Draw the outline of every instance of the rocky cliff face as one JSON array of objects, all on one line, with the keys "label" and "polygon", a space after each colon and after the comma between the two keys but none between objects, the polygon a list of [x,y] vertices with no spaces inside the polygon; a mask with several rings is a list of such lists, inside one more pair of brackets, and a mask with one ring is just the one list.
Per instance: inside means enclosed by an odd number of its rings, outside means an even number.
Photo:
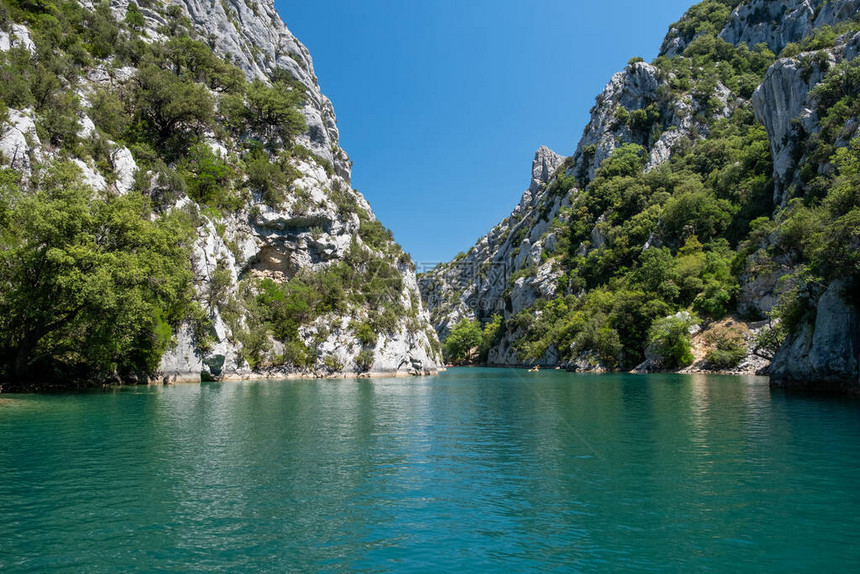
[{"label": "rocky cliff face", "polygon": [[[488,320],[497,314],[515,314],[531,305],[538,296],[553,297],[558,274],[544,255],[553,253],[556,247],[555,238],[550,228],[562,208],[570,205],[569,197],[576,189],[571,189],[561,193],[547,188],[547,184],[564,162],[564,158],[546,147],[541,147],[536,151],[532,164],[530,185],[509,217],[496,226],[460,259],[440,265],[419,279],[421,291],[430,310],[431,322],[442,337],[446,336],[454,325],[464,318]],[[491,358],[490,363],[501,365],[520,364],[515,355],[495,352]]]},{"label": "rocky cliff face", "polygon": [[769,70],[765,79],[753,96],[756,117],[767,128],[774,164],[774,202],[783,206],[789,195],[789,187],[798,185],[800,175],[797,169],[804,159],[799,145],[802,134],[813,134],[819,131],[819,118],[815,110],[815,102],[811,90],[822,81],[829,70],[839,62],[853,60],[860,51],[860,33],[848,33],[839,38],[837,44],[831,49],[804,53],[795,57],[779,59]]},{"label": "rocky cliff face", "polygon": [[[587,293],[566,280],[583,270],[570,267],[573,261],[582,263],[616,238],[608,237],[607,212],[593,219],[578,219],[577,197],[589,188],[604,161],[625,144],[636,144],[644,150],[646,172],[669,165],[674,156],[707,139],[718,120],[752,112],[766,131],[772,159],[772,200],[778,211],[792,198],[802,196],[813,174],[833,174],[833,167],[823,163],[810,167],[817,148],[808,143],[820,128],[815,89],[840,62],[852,61],[860,50],[859,0],[748,0],[735,3],[716,27],[716,43],[694,22],[710,20],[706,26],[715,26],[715,16],[727,3],[706,2],[690,11],[667,35],[658,58],[653,64],[632,60],[624,70],[615,74],[599,96],[574,154],[565,161],[555,155],[551,164],[564,167],[540,181],[540,192],[530,188],[512,214],[469,250],[464,258],[439,266],[419,279],[435,327],[442,338],[462,317],[486,321],[495,314],[502,314],[508,328],[490,345],[488,363],[517,365],[538,363],[586,368],[598,364],[589,353],[576,357],[582,344],[563,349],[560,339],[549,343],[542,357],[522,353],[528,328],[552,307],[577,305]],[[858,338],[855,312],[842,293],[846,286],[834,283],[821,299],[815,323],[787,340],[774,361],[774,381],[798,382],[817,378],[832,386],[858,385]],[[761,243],[741,267],[735,309],[755,319],[773,310],[789,275],[800,267],[792,255],[771,247],[781,241],[779,232],[750,241]],[[771,53],[756,47],[762,59],[783,53],[753,85],[748,75],[739,82],[722,73],[704,82],[695,57],[718,45],[720,40],[744,51],[763,44]],[[579,244],[567,247],[569,255],[552,252],[561,229],[579,223],[590,230]],[[847,146],[856,133],[858,117],[848,117],[835,142],[835,148]],[[664,247],[666,222],[660,220],[641,250]],[[516,317],[524,308],[532,316],[527,322]],[[624,327],[607,319],[607,324],[620,332]],[[534,160],[536,165],[547,152],[541,149]],[[747,361],[760,367],[765,358]]]},{"label": "rocky cliff face", "polygon": [[842,280],[832,282],[818,302],[814,322],[804,325],[801,331],[789,337],[774,358],[769,370],[772,382],[781,387],[828,391],[840,391],[860,395],[860,310],[857,306],[855,288],[850,282]]},{"label": "rocky cliff face", "polygon": [[[164,209],[190,212],[197,223],[192,262],[194,289],[203,314],[179,328],[162,362],[159,376],[167,380],[330,374],[423,374],[435,371],[440,360],[437,341],[421,301],[412,263],[380,226],[366,200],[350,186],[350,159],[338,143],[339,135],[332,103],[321,93],[309,51],[291,34],[269,0],[176,0],[131,3],[127,0],[111,0],[110,12],[116,22],[128,22],[131,9],[137,38],[150,47],[178,36],[190,36],[209,45],[216,55],[238,67],[248,80],[272,81],[285,75],[303,95],[300,109],[306,127],[293,138],[291,156],[267,152],[271,161],[280,161],[292,180],[279,188],[276,201],[248,188],[249,144],[267,141],[266,125],[235,135],[218,123],[223,113],[216,110],[216,124],[201,136],[214,158],[228,165],[235,178],[221,185],[236,186],[241,203],[213,210],[182,192]],[[256,293],[264,279],[286,286],[295,278],[319,278],[346,261],[362,273],[361,279],[341,286],[342,296],[332,308],[310,310],[295,339],[286,347],[254,319]],[[46,166],[69,153],[40,139],[39,114],[29,108],[12,110],[0,131],[0,150],[4,164],[22,173],[24,183]],[[162,172],[139,169],[135,150],[108,140],[110,163],[107,169],[89,157],[71,154],[85,181],[98,190],[122,194],[145,185],[153,196],[166,194],[171,184]],[[72,87],[81,103],[78,114],[79,138],[85,139],[96,133],[90,103],[100,89],[122,94],[131,90],[139,70],[135,65],[111,59],[90,62]],[[21,48],[36,53],[28,27],[17,23],[0,33],[0,51]],[[366,291],[369,283],[386,295],[385,303],[369,296]],[[217,88],[208,90],[217,103],[223,101]],[[97,10],[92,1],[82,0],[85,10]],[[294,360],[297,344],[301,361]]]},{"label": "rocky cliff face", "polygon": [[[297,141],[311,149],[317,157],[332,162],[338,175],[348,182],[350,177],[350,161],[345,151],[338,146],[339,135],[334,111],[331,101],[321,93],[310,53],[290,32],[275,9],[272,0],[227,0],[220,2],[201,0],[167,0],[168,4],[179,6],[189,17],[195,29],[212,44],[214,50],[235,64],[250,78],[269,78],[274,70],[285,70],[306,88],[309,103],[303,109],[307,122],[307,130]],[[142,8],[143,15],[149,19],[149,28],[154,29],[164,22],[157,12]],[[123,16],[129,0],[115,0],[111,5],[117,14]]]},{"label": "rocky cliff face", "polygon": [[[648,166],[654,168],[669,159],[672,147],[681,137],[688,135],[695,129],[707,133],[707,125],[695,119],[702,111],[700,103],[696,100],[677,98],[666,98],[659,90],[661,85],[666,86],[666,79],[655,66],[643,62],[630,63],[623,71],[615,74],[596,100],[597,104],[592,110],[590,119],[573,155],[573,167],[571,171],[584,182],[593,179],[597,170],[616,148],[626,143],[635,143],[645,146],[649,153]],[[635,124],[619,120],[620,116],[633,110],[649,110],[663,118],[661,130],[644,130]],[[722,107],[718,112],[721,117],[730,114],[727,88],[719,84],[716,93]]]}]

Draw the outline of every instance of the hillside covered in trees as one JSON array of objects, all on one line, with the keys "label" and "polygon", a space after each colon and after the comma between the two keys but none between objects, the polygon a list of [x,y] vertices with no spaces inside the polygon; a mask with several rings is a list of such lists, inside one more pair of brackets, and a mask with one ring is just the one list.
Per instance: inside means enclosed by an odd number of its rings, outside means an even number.
[{"label": "hillside covered in trees", "polygon": [[697,359],[701,369],[729,370],[769,365],[774,383],[856,389],[860,363],[858,316],[860,265],[860,136],[860,2],[849,0],[707,0],[695,5],[669,30],[659,55],[651,64],[634,57],[598,97],[574,156],[563,158],[544,148],[536,154],[531,185],[514,212],[467,252],[418,279],[449,360],[469,360],[498,365],[560,365],[580,370],[683,368]]}]

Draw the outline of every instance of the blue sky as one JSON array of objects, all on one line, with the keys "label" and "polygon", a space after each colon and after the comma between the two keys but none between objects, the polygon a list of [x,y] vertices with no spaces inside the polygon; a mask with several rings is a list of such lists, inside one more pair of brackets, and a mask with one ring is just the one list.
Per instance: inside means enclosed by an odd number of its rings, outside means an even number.
[{"label": "blue sky", "polygon": [[352,186],[364,194],[378,216],[421,269],[424,264],[449,260],[469,247],[511,211],[528,185],[533,154],[543,144],[563,155],[572,155],[596,96],[612,76],[635,55],[652,61],[671,22],[677,21],[694,0],[605,0],[598,2],[567,0],[321,0],[302,2],[274,1],[287,26],[310,50],[322,90],[334,103],[343,147],[354,161]]}]

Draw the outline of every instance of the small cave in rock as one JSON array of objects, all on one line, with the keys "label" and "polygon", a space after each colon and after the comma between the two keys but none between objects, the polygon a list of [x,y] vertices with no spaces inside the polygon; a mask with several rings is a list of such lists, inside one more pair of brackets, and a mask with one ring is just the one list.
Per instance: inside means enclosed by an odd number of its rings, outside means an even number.
[{"label": "small cave in rock", "polygon": [[253,257],[249,260],[243,273],[269,277],[277,281],[284,281],[290,279],[300,270],[301,266],[294,258],[294,250],[284,245],[266,245]]}]

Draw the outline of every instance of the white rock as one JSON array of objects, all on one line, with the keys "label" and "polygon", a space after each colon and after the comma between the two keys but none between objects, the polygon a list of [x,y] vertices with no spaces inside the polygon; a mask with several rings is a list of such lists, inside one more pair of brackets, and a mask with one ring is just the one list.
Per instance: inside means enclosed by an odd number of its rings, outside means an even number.
[{"label": "white rock", "polygon": [[720,33],[720,38],[730,43],[737,45],[744,42],[751,48],[760,43],[767,44],[770,49],[778,54],[788,43],[796,41],[812,31],[815,17],[815,8],[811,0],[753,0],[742,4],[732,12],[730,21]]},{"label": "white rock", "polygon": [[72,158],[72,162],[76,164],[81,171],[82,182],[93,189],[99,191],[107,190],[107,182],[100,172],[89,164],[78,158]]},{"label": "white rock", "polygon": [[115,186],[119,194],[122,195],[130,191],[134,184],[135,177],[138,167],[129,149],[125,147],[118,147],[111,150],[110,155],[114,173],[116,177]]},{"label": "white rock", "polygon": [[0,127],[3,131],[0,140],[0,154],[5,165],[13,169],[20,171],[27,177],[31,175],[34,162],[41,162],[43,157],[41,145],[34,122],[30,115],[33,111],[29,110],[20,111],[9,108],[9,120],[4,126]]},{"label": "white rock", "polygon": [[189,325],[183,325],[175,334],[173,344],[163,356],[158,369],[159,375],[166,382],[182,382],[200,380],[200,374],[203,369],[203,362],[195,346],[192,329]]},{"label": "white rock", "polygon": [[11,25],[9,32],[4,31],[0,31],[0,51],[6,52],[13,48],[23,48],[35,55],[36,48],[29,31],[27,27],[16,23]]}]

